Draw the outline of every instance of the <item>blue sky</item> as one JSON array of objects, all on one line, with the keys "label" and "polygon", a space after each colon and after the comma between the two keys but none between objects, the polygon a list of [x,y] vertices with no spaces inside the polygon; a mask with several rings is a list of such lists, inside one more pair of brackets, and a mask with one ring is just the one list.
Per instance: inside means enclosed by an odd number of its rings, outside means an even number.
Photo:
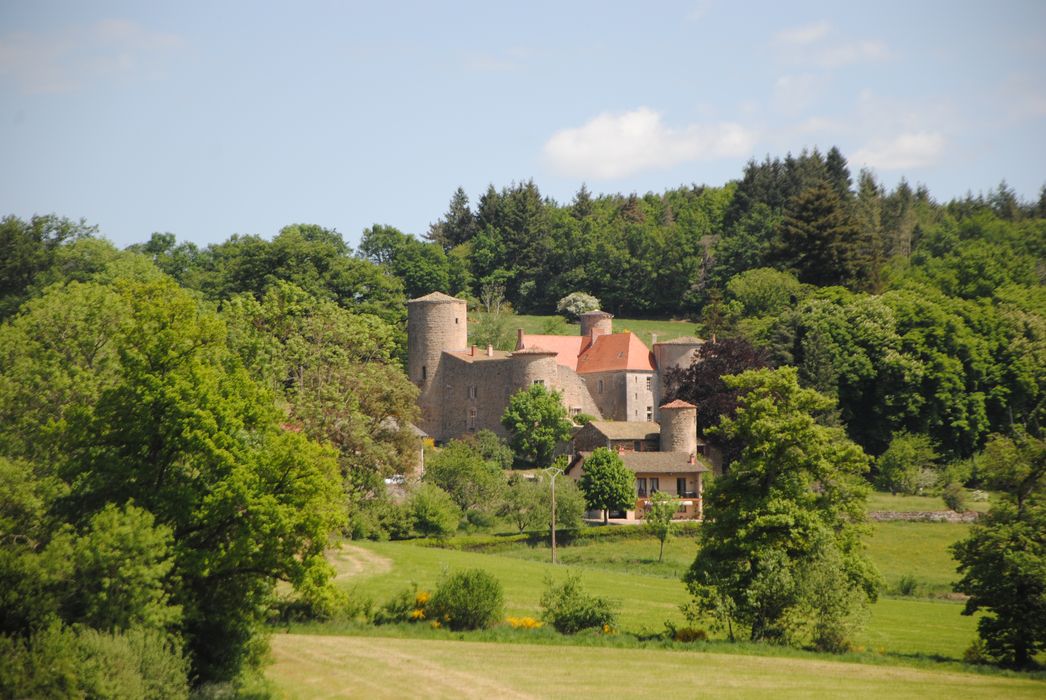
[{"label": "blue sky", "polygon": [[352,244],[374,222],[421,235],[444,211],[454,188],[462,185],[474,202],[490,182],[499,187],[532,177],[546,195],[568,202],[583,181],[593,192],[654,192],[689,183],[718,185],[739,176],[747,159],[838,144],[855,171],[866,164],[890,187],[902,177],[926,184],[938,201],[992,188],[1004,178],[1025,199],[1037,199],[1046,171],[1046,2],[745,3],[716,1],[625,3],[606,2],[442,3],[51,2],[6,0],[0,7],[0,214],[55,213],[94,223],[121,247],[163,230],[204,245],[237,233],[270,236],[289,223],[314,223],[339,230]]}]

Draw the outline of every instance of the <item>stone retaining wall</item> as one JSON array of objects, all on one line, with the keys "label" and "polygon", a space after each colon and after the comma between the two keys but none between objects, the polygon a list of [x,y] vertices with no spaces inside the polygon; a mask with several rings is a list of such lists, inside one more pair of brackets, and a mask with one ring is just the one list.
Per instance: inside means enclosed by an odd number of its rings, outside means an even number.
[{"label": "stone retaining wall", "polygon": [[952,511],[920,511],[906,512],[884,511],[873,511],[868,514],[870,520],[879,522],[892,521],[935,522],[960,523],[974,523],[982,514],[975,511],[967,511],[960,513]]}]

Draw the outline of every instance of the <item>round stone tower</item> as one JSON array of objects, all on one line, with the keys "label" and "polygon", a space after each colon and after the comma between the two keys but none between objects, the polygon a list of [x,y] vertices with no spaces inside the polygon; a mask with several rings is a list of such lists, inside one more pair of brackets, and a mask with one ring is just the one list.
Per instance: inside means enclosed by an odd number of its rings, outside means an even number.
[{"label": "round stone tower", "polygon": [[424,387],[431,382],[443,351],[463,351],[467,349],[467,306],[465,301],[439,292],[432,293],[412,300],[407,303],[408,373],[410,380],[420,387]]},{"label": "round stone tower", "polygon": [[653,351],[658,371],[663,372],[669,369],[686,369],[691,365],[696,356],[696,352],[705,341],[691,336],[684,336],[672,340],[653,343]]},{"label": "round stone tower", "polygon": [[660,406],[660,451],[665,452],[685,452],[691,454],[696,454],[697,446],[697,407],[687,402],[679,400]]},{"label": "round stone tower", "polygon": [[438,386],[434,382],[440,363],[442,353],[446,351],[464,351],[467,347],[467,306],[465,301],[439,292],[432,293],[409,301],[407,305],[408,377],[419,389],[418,405],[421,410],[421,428],[430,435],[436,436],[440,434],[442,417]]},{"label": "round stone tower", "polygon": [[558,367],[556,363],[556,352],[535,347],[514,351],[511,356],[512,366],[512,383],[515,390],[526,389],[536,383],[542,384],[550,391],[558,388]]},{"label": "round stone tower", "polygon": [[598,335],[608,335],[612,333],[612,314],[598,310],[583,313],[580,316],[580,336],[592,338]]},{"label": "round stone tower", "polygon": [[[685,336],[666,341],[653,343],[653,352],[657,375],[657,379],[654,386],[654,405],[658,407],[664,399],[667,390],[666,381],[666,376],[669,370],[676,369],[684,370],[689,368],[696,358],[698,349],[704,344],[703,340],[690,336]],[[660,407],[655,416],[655,420],[660,420]]]}]

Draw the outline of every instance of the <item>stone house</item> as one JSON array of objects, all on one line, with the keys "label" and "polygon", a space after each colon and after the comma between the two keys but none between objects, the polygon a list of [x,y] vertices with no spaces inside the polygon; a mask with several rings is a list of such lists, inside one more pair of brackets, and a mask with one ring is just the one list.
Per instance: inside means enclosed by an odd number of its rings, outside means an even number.
[{"label": "stone house", "polygon": [[561,392],[565,406],[572,416],[585,413],[600,421],[653,423],[659,419],[659,403],[665,392],[664,376],[671,367],[688,367],[702,341],[691,337],[655,344],[652,352],[633,332],[613,333],[611,313],[592,311],[581,316],[581,333],[577,336],[534,335],[518,332],[515,350],[508,352],[468,345],[466,301],[436,292],[408,301],[408,377],[419,388],[420,428],[438,443],[485,428],[505,436],[500,420],[513,393],[537,383]]},{"label": "stone house", "polygon": [[575,452],[566,472],[574,480],[580,479],[585,461],[595,448],[602,447],[616,450],[625,465],[635,476],[635,500],[633,507],[610,516],[641,520],[650,506],[650,497],[657,492],[669,493],[676,502],[676,519],[701,519],[703,515],[703,475],[711,470],[699,457],[702,448],[697,437],[697,407],[684,401],[674,401],[660,407],[661,423],[639,423],[593,422],[578,431],[573,440]]}]

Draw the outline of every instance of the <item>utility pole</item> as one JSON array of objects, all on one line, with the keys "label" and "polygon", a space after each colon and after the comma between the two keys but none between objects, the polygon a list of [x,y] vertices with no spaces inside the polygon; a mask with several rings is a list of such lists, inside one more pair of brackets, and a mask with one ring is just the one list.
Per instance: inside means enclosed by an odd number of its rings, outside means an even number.
[{"label": "utility pole", "polygon": [[545,469],[545,472],[550,474],[551,507],[551,559],[553,564],[557,564],[556,523],[555,479],[558,475],[563,473],[562,469],[553,466]]}]

